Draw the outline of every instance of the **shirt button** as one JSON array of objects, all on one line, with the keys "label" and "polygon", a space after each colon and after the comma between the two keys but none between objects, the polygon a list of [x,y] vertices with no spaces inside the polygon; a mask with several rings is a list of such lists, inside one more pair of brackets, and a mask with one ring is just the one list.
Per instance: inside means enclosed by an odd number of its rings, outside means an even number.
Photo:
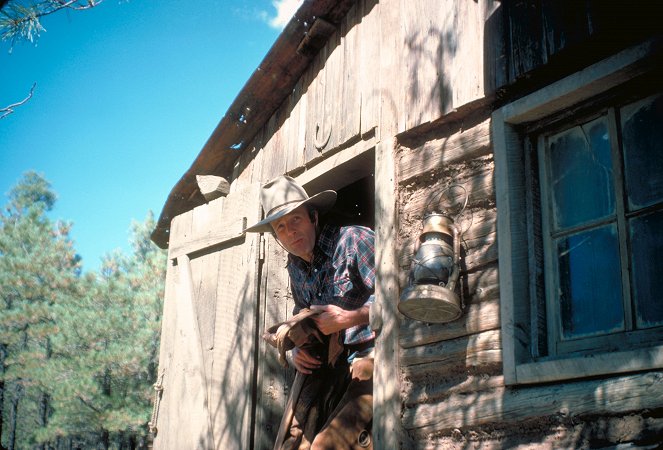
[{"label": "shirt button", "polygon": [[319,298],[320,297],[321,297],[322,294],[320,292],[317,294]]},{"label": "shirt button", "polygon": [[318,269],[314,269],[314,273],[317,273],[318,271]]}]

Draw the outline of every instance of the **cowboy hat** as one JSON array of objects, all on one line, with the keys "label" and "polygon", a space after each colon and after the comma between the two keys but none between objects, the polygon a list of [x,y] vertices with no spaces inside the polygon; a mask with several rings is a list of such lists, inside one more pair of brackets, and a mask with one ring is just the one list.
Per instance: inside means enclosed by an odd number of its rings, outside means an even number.
[{"label": "cowboy hat", "polygon": [[326,212],[334,205],[337,195],[335,191],[331,190],[324,191],[309,197],[305,190],[290,176],[283,175],[263,185],[261,189],[261,203],[264,211],[266,211],[264,219],[257,223],[246,229],[246,232],[272,232],[271,222],[291,212],[297,208],[304,205],[311,205],[321,214]]}]

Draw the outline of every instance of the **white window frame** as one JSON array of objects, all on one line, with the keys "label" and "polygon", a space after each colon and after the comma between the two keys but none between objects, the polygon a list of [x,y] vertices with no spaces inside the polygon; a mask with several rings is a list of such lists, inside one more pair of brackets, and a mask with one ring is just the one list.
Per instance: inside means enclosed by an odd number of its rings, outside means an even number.
[{"label": "white window frame", "polygon": [[523,145],[524,139],[519,130],[522,125],[552,116],[620,85],[650,71],[653,59],[661,63],[661,43],[655,39],[621,52],[502,107],[492,114],[492,127],[495,162],[495,172],[499,258],[500,305],[504,378],[506,385],[539,383],[592,376],[663,368],[663,344],[644,348],[587,355],[561,355],[553,359],[535,360],[530,349],[530,304],[535,294],[530,279],[535,268],[529,266],[527,188]]}]

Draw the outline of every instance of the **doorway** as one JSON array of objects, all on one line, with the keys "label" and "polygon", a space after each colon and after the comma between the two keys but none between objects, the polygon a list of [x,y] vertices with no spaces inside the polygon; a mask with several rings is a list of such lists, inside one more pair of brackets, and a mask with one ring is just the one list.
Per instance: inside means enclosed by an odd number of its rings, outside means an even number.
[{"label": "doorway", "polygon": [[374,161],[375,153],[374,149],[370,149],[347,161],[328,170],[322,175],[303,185],[310,195],[324,190],[331,189],[337,191],[337,200],[333,208],[321,218],[323,222],[341,226],[354,225],[360,225],[375,229],[375,192]]}]

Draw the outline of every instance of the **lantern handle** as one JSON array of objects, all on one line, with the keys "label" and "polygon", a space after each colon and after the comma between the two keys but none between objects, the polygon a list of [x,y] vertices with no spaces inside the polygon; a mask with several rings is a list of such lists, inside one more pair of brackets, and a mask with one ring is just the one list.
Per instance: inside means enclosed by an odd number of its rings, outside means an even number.
[{"label": "lantern handle", "polygon": [[[462,203],[462,207],[459,208],[457,214],[451,214],[444,210],[444,208],[440,208],[441,212],[440,213],[449,217],[455,221],[463,212],[468,204],[469,196],[466,189],[462,185],[458,184],[452,184],[443,190],[435,197],[436,201],[428,204],[424,211],[424,216],[428,215],[426,214],[437,213],[434,209],[429,211],[428,207],[432,204],[438,207],[445,194],[455,188],[459,188],[463,190],[464,200]],[[452,207],[447,209],[453,209]]]}]

